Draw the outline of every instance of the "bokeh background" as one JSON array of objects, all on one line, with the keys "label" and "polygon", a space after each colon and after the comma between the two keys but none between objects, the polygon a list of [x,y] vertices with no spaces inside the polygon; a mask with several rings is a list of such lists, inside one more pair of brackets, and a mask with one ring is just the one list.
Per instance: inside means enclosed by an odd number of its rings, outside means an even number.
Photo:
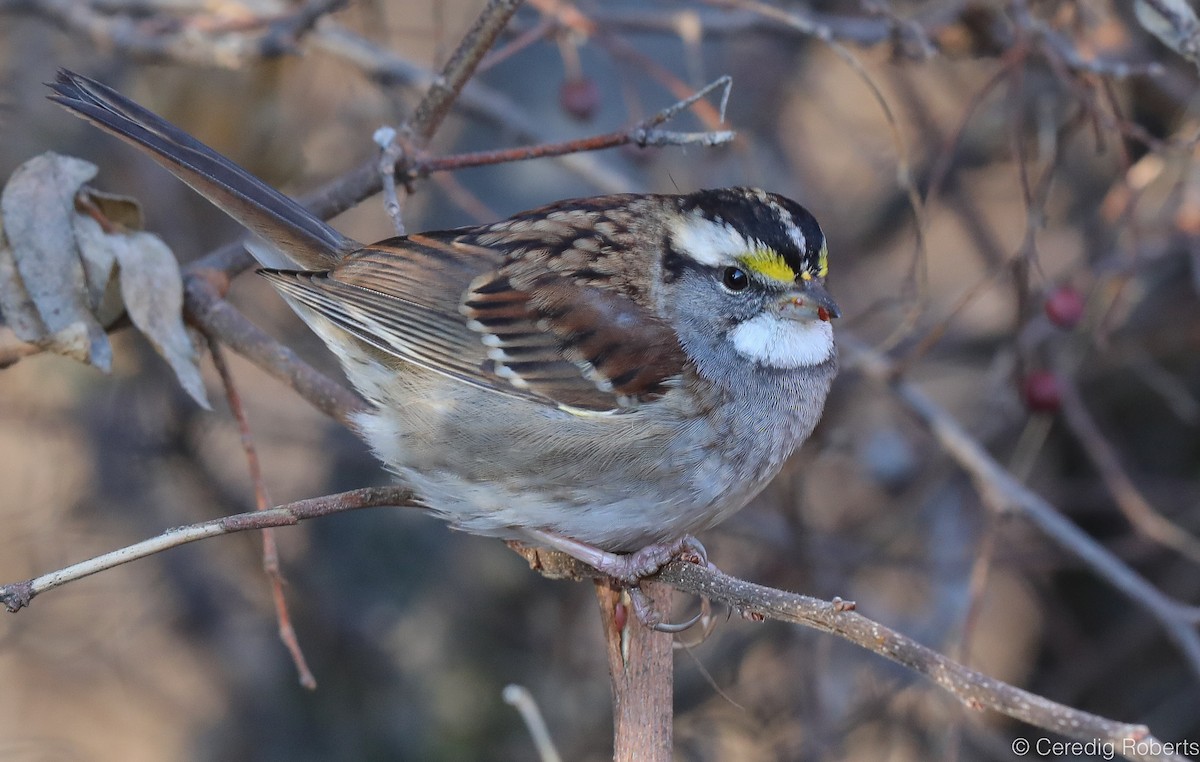
[{"label": "bokeh background", "polygon": [[[479,168],[417,182],[403,209],[410,231],[474,223],[568,196],[753,184],[797,198],[818,216],[831,243],[830,286],[843,307],[842,335],[883,350],[1015,475],[1169,596],[1200,604],[1199,558],[1134,528],[1089,448],[1098,438],[1148,505],[1187,536],[1200,535],[1200,187],[1196,66],[1146,31],[1126,2],[823,2],[775,6],[791,17],[830,25],[843,49],[738,3],[592,2],[527,4],[473,84],[472,106],[454,113],[434,140],[434,154],[582,137],[628,125],[722,74],[735,82],[726,118],[740,138],[729,148],[610,149],[571,165],[552,160]],[[413,511],[377,509],[303,524],[278,533],[293,621],[320,688],[304,692],[281,645],[254,534],[192,544],[67,586],[0,620],[0,758],[24,760],[533,759],[528,733],[500,693],[509,682],[530,688],[565,759],[598,761],[611,755],[608,683],[591,585],[544,581],[498,541],[465,536]],[[847,367],[814,437],[752,506],[703,538],[715,563],[731,574],[790,590],[856,600],[860,611],[984,672],[1082,709],[1149,726],[1161,740],[1200,740],[1200,677],[1151,617],[1020,518],[997,513],[888,388]],[[422,91],[400,76],[377,76],[384,59],[348,55],[342,34],[418,71],[436,71],[483,5],[479,0],[361,0],[325,19],[288,54],[270,58],[210,53],[262,33],[261,20],[296,10],[284,1],[98,0],[75,3],[0,1],[0,178],[43,150],[77,155],[100,165],[99,188],[138,197],[154,229],[185,263],[237,236],[236,226],[154,165],[46,101],[44,83],[63,65],[112,84],[292,194],[314,188],[372,155],[374,129],[402,122]],[[27,357],[0,371],[0,581],[20,580],[187,523],[250,509],[254,503],[238,436],[209,363],[204,367],[216,413],[198,410],[140,335],[115,332],[116,361],[109,377],[56,356]],[[828,636],[776,623],[755,624],[733,617],[676,653],[676,757],[689,760],[1009,760],[1011,739],[1045,734],[962,706],[920,677]],[[386,481],[358,440],[245,361],[231,357],[275,503]],[[244,274],[230,297],[254,321],[338,378],[337,367],[264,282]],[[391,234],[381,202],[373,198],[334,222],[360,241]],[[128,43],[182,34],[202,52],[185,60]],[[1076,389],[1096,431],[1066,420],[1054,397]],[[678,129],[706,129],[702,118],[683,114]]]}]

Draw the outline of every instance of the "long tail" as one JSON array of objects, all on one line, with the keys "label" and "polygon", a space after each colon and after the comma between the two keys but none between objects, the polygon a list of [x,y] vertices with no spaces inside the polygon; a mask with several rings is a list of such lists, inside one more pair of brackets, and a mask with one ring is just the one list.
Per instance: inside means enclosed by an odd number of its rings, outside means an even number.
[{"label": "long tail", "polygon": [[[48,97],[79,116],[140,149],[251,231],[265,239],[297,265],[310,270],[328,270],[345,254],[361,247],[358,243],[344,236],[290,198],[279,192],[185,132],[105,85],[67,70],[59,70],[56,81],[49,85],[55,93]],[[278,266],[279,262],[261,262],[269,266]]]}]

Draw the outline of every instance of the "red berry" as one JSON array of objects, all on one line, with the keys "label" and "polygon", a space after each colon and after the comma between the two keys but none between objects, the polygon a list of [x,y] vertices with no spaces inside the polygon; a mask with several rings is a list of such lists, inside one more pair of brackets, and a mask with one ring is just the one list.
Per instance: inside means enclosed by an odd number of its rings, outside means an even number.
[{"label": "red berry", "polygon": [[580,77],[566,80],[561,84],[559,96],[560,105],[570,116],[581,121],[586,121],[591,119],[599,108],[601,96],[599,89],[595,82],[589,77]]},{"label": "red berry", "polygon": [[1083,315],[1085,307],[1084,298],[1076,289],[1069,285],[1062,285],[1050,292],[1045,301],[1044,307],[1047,315],[1051,322],[1060,327],[1066,329],[1072,328],[1079,322]]},{"label": "red berry", "polygon": [[1041,370],[1030,372],[1023,381],[1022,388],[1023,399],[1027,408],[1032,412],[1053,413],[1059,409],[1061,402],[1061,390],[1058,377],[1050,371]]}]

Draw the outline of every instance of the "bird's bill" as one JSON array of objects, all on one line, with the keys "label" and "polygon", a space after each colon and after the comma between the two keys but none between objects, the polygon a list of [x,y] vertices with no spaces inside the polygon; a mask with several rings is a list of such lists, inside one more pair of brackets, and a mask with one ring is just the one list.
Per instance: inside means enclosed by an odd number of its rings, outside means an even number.
[{"label": "bird's bill", "polygon": [[794,320],[813,320],[828,321],[841,317],[841,312],[836,302],[823,285],[815,280],[808,280],[798,284],[796,288],[783,296],[778,303],[779,314],[783,317]]}]

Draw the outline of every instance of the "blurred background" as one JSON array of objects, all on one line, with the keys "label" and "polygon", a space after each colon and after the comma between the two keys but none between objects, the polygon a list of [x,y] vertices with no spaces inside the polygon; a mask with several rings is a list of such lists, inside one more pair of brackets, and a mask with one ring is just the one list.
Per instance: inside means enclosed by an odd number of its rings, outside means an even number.
[{"label": "blurred background", "polygon": [[[409,231],[483,222],[561,198],[615,191],[681,191],[738,184],[762,186],[800,200],[820,219],[830,242],[830,287],[843,308],[840,335],[881,350],[1011,472],[1169,597],[1200,604],[1200,246],[1197,67],[1126,2],[829,1],[761,7],[737,2],[542,2],[523,7],[431,146],[434,155],[578,138],[627,126],[723,74],[734,80],[726,121],[739,140],[725,148],[616,149],[585,156],[478,168],[416,182],[403,211]],[[376,509],[306,523],[277,533],[294,624],[320,689],[301,690],[277,629],[257,536],[247,533],[182,547],[51,591],[20,614],[0,616],[0,758],[21,760],[534,759],[529,735],[500,692],[510,682],[530,688],[565,759],[602,760],[612,755],[609,688],[591,585],[545,581],[498,541],[466,536],[412,510]],[[859,611],[993,676],[1090,712],[1149,726],[1161,740],[1200,740],[1200,677],[1156,620],[1021,518],[996,511],[887,386],[846,367],[815,435],[753,505],[703,539],[715,564],[734,576],[813,595],[857,600]],[[95,186],[140,199],[148,221],[185,263],[238,236],[236,225],[146,159],[45,101],[45,83],[61,65],[104,81],[160,113],[283,190],[300,195],[373,155],[373,130],[402,122],[484,4],[478,0],[359,0],[321,20],[282,56],[254,53],[270,22],[306,8],[278,0],[0,0],[0,178],[44,150],[77,155],[101,166]],[[203,364],[216,412],[198,410],[140,334],[117,331],[112,375],[44,354],[0,370],[0,582],[21,580],[181,525],[254,507],[245,460],[211,363]],[[676,758],[691,760],[1010,760],[1010,739],[1045,734],[962,706],[924,679],[827,635],[733,616],[700,645],[686,634],[676,656]],[[387,481],[359,441],[250,364],[229,354],[275,503]],[[249,274],[236,279],[230,299],[256,323],[339,379],[335,363],[266,284]],[[366,242],[392,234],[378,197],[334,220],[341,231]],[[715,129],[692,111],[668,127]],[[804,31],[828,30],[837,48]]]}]

